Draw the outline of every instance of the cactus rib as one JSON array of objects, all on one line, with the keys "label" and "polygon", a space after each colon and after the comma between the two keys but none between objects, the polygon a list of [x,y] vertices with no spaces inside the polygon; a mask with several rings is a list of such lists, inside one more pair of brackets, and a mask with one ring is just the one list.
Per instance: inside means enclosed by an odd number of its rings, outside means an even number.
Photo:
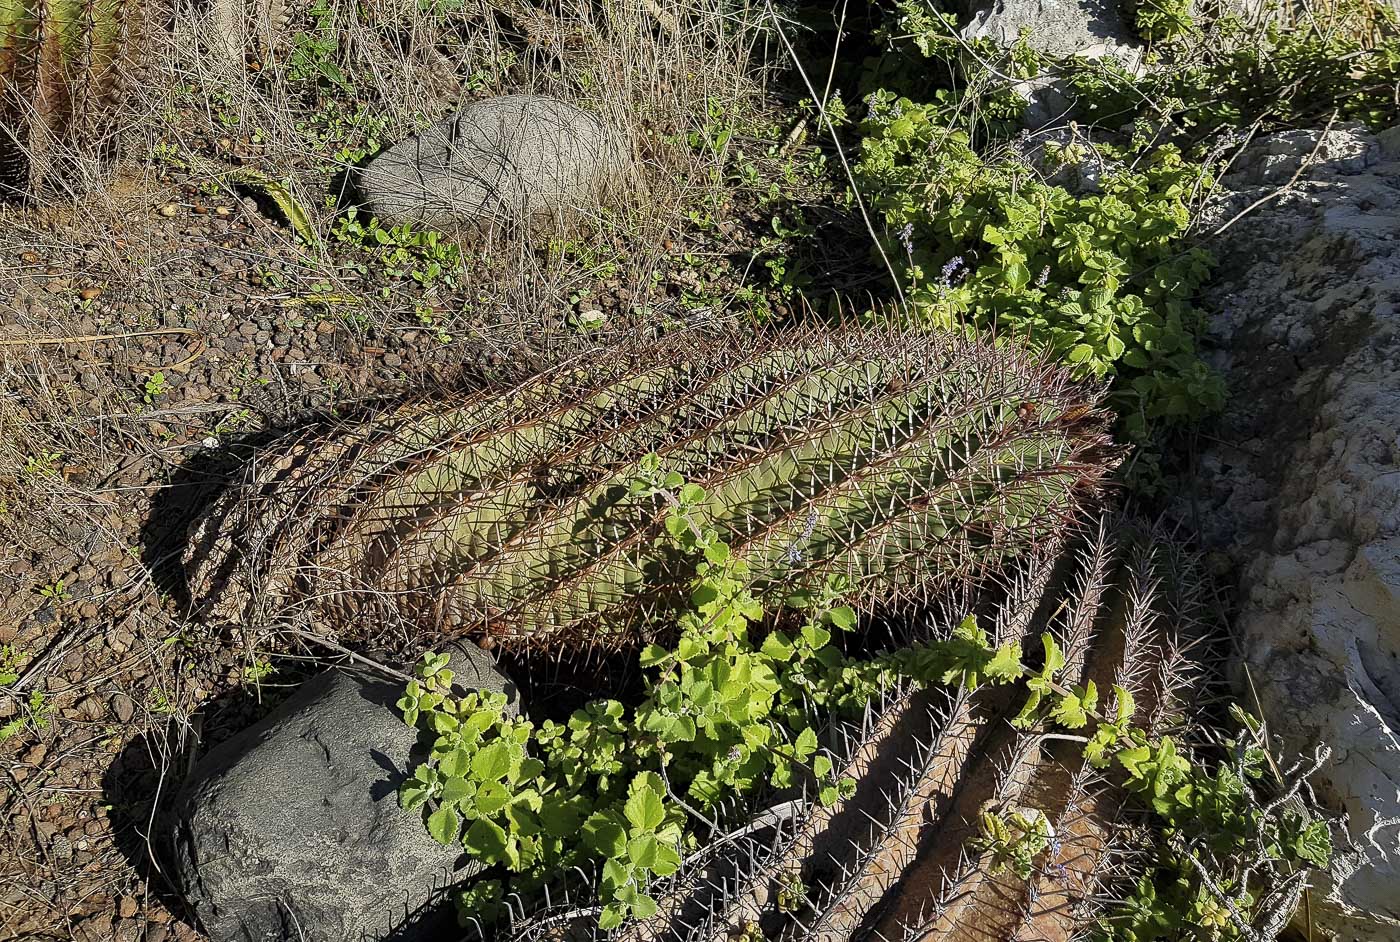
[{"label": "cactus rib", "polygon": [[[709,492],[696,521],[722,530],[738,557],[750,559],[764,594],[821,586],[833,574],[851,578],[858,603],[918,600],[1016,556],[1063,529],[1091,501],[1116,458],[1095,391],[1076,387],[1061,370],[1014,349],[947,336],[865,331],[831,335],[789,334],[757,344],[741,338],[679,338],[599,351],[599,375],[588,375],[575,361],[507,386],[402,407],[351,426],[289,439],[275,455],[257,459],[245,482],[212,509],[195,531],[189,560],[194,594],[231,619],[295,605],[342,625],[367,612],[530,644],[552,636],[619,644],[632,636],[684,588],[684,562],[657,545],[667,506],[658,496],[628,494],[648,452]],[[232,525],[251,537],[239,548],[220,534]]]},{"label": "cactus rib", "polygon": [[[1089,925],[1098,885],[1123,833],[1117,817],[1125,795],[1115,781],[1088,765],[1079,746],[1048,736],[1041,725],[1019,730],[1006,721],[1019,705],[1015,687],[982,687],[975,690],[892,691],[875,709],[840,766],[858,782],[855,792],[828,807],[807,801],[796,818],[776,828],[766,848],[746,840],[742,850],[725,848],[662,886],[656,914],[621,927],[613,942],[716,942],[759,937],[783,942],[841,942],[885,939],[1020,942],[1068,942]],[[1024,559],[993,613],[996,640],[1029,638],[1049,629],[1066,655],[1065,682],[1123,686],[1133,697],[1150,733],[1167,716],[1182,681],[1178,610],[1163,601],[1152,550],[1139,541],[1123,546],[1102,523],[1077,553],[1047,551]],[[1035,858],[1028,876],[993,866],[993,851],[977,852],[972,843],[984,810],[1007,812],[1032,807],[1054,825],[1050,846]],[[780,906],[777,888],[793,876],[802,890],[798,908]],[[515,942],[539,937],[537,922],[528,921],[506,937]],[[586,927],[577,909],[570,937]]]},{"label": "cactus rib", "polygon": [[15,190],[30,190],[42,184],[44,155],[56,141],[84,136],[93,138],[94,124],[106,113],[117,94],[135,30],[132,0],[0,0],[0,184]]}]

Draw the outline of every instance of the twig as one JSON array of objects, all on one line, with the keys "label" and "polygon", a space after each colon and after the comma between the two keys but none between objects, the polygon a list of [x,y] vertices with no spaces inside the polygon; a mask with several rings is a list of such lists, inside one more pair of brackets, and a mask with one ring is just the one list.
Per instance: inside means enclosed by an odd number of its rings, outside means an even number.
[{"label": "twig", "polygon": [[50,346],[86,342],[97,342],[149,336],[183,335],[196,337],[198,344],[198,349],[186,358],[171,366],[152,368],[152,370],[136,369],[136,372],[150,372],[156,369],[166,369],[177,370],[191,363],[205,351],[208,345],[198,331],[188,328],[173,327],[113,334],[97,334],[15,339],[0,339],[0,347],[23,346]]},{"label": "twig", "polygon": [[348,657],[352,660],[406,683],[415,679],[411,676],[351,650],[325,638],[304,630],[284,625],[277,629],[284,631],[326,647]]},{"label": "twig", "polygon": [[824,102],[817,92],[807,72],[790,41],[770,0],[764,0],[765,10],[773,22],[778,36],[792,59],[801,79],[819,110],[824,124],[835,148],[867,230],[889,274],[899,298],[901,308],[907,307],[907,301],[899,278],[873,226],[863,197],[857,187],[853,172]]},{"label": "twig", "polygon": [[1286,183],[1253,202],[1211,233],[1209,237],[1212,238],[1220,235],[1240,219],[1267,203],[1277,198],[1292,188],[1305,171],[1313,165],[1340,111],[1334,110],[1312,151],[1306,159],[1300,163],[1298,167]]}]

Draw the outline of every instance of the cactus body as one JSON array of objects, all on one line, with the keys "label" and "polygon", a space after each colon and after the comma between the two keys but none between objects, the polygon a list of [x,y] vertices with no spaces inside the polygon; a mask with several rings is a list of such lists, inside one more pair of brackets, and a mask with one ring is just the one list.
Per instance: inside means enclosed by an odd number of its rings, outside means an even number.
[{"label": "cactus body", "polygon": [[130,0],[0,0],[0,186],[7,190],[32,188],[44,155],[56,141],[91,134],[118,91],[124,54],[134,27],[135,4]]},{"label": "cactus body", "polygon": [[[788,942],[849,942],[853,940],[996,940],[1000,942],[1068,942],[1092,927],[1103,880],[1126,831],[1118,822],[1124,794],[1085,761],[1077,743],[1043,739],[1044,725],[1019,730],[1008,722],[1022,699],[1013,686],[894,693],[848,736],[842,771],[858,783],[854,793],[826,806],[812,799],[783,825],[724,839],[717,853],[696,855],[658,894],[657,913],[611,933],[612,942],[714,942],[758,938]],[[1167,603],[1153,589],[1154,564],[1147,549],[1117,546],[1104,528],[1073,554],[1042,553],[1024,563],[991,617],[998,643],[1051,631],[1066,654],[1065,681],[1121,685],[1135,696],[1143,726],[1152,730],[1175,712],[1187,686],[1178,640],[1194,619],[1191,609]],[[1054,839],[1025,877],[993,865],[992,854],[975,850],[981,813],[1034,809],[1052,824]],[[597,937],[585,902],[574,900],[515,923],[497,937],[516,942]],[[783,885],[802,887],[796,898],[777,892]]]},{"label": "cactus body", "polygon": [[225,617],[247,619],[303,602],[340,621],[373,610],[448,630],[515,638],[625,639],[683,591],[694,565],[657,545],[668,507],[662,497],[628,493],[648,452],[709,492],[695,522],[718,528],[772,596],[796,588],[819,588],[833,574],[850,578],[859,602],[886,604],[921,598],[1061,532],[1096,490],[1116,458],[1093,392],[1075,386],[1057,369],[1014,350],[943,336],[880,333],[790,337],[767,342],[703,339],[690,335],[629,349],[604,349],[585,368],[575,361],[505,388],[400,408],[340,430],[303,435],[258,458],[246,482],[215,507],[196,530],[190,557],[193,594],[217,604]]}]

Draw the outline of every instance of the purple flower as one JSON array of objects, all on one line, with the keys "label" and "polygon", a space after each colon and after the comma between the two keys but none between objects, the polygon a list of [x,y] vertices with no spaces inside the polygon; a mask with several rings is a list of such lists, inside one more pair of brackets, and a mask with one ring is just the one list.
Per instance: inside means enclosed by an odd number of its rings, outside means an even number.
[{"label": "purple flower", "polygon": [[907,222],[897,231],[897,235],[907,254],[912,256],[914,250],[912,240],[913,230],[913,226],[912,222]]},{"label": "purple flower", "polygon": [[817,519],[817,513],[814,507],[809,511],[802,534],[786,546],[786,553],[788,561],[795,564],[802,561],[803,555],[798,543],[804,544],[812,537]]},{"label": "purple flower", "polygon": [[1050,266],[1046,265],[1042,270],[1036,281],[1036,287],[1044,287],[1047,283],[1050,272]]},{"label": "purple flower", "polygon": [[951,258],[942,266],[941,275],[942,283],[948,287],[952,287],[961,281],[965,275],[963,257],[959,255]]}]

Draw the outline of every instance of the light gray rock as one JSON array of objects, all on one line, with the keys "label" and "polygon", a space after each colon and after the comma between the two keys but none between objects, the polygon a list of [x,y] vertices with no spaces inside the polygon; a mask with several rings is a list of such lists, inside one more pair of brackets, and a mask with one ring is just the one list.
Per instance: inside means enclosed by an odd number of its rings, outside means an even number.
[{"label": "light gray rock", "polygon": [[[966,39],[989,38],[1003,45],[1012,45],[1024,34],[1030,46],[1053,60],[1076,55],[1088,59],[1114,56],[1133,74],[1139,73],[1143,65],[1143,49],[1124,19],[1117,0],[973,0],[968,12],[969,18],[959,33]],[[1027,79],[1013,87],[1029,103],[1022,123],[1029,128],[1037,128],[1070,116],[1073,104],[1052,63],[1044,74]]]},{"label": "light gray rock", "polygon": [[[1233,560],[1244,571],[1237,632],[1268,723],[1292,748],[1311,755],[1312,743],[1327,742],[1333,752],[1318,781],[1320,798],[1346,816],[1334,866],[1313,892],[1312,919],[1320,939],[1400,941],[1400,251],[1400,161],[1382,154],[1371,134],[1350,128],[1325,145],[1336,158],[1306,172],[1299,186],[1232,225],[1216,247],[1225,277],[1208,304],[1218,312],[1211,329],[1214,362],[1225,374],[1230,392],[1227,407],[1200,462],[1198,487],[1177,508],[1215,550]],[[1307,155],[1318,139],[1290,133],[1260,143],[1262,155]],[[1243,189],[1214,209],[1221,222],[1274,188]]]},{"label": "light gray rock", "polygon": [[[304,683],[288,701],[264,720],[214,749],[202,759],[175,802],[172,863],[187,898],[212,942],[362,942],[392,938],[398,942],[442,938],[442,920],[451,918],[451,906],[438,906],[445,889],[472,874],[476,865],[458,848],[444,848],[427,835],[420,813],[400,809],[396,789],[425,748],[416,731],[405,725],[395,706],[402,685],[331,670]],[[454,650],[452,666],[462,687],[516,693],[485,652],[466,645]]]},{"label": "light gray rock", "polygon": [[1250,144],[1236,159],[1222,182],[1228,187],[1239,189],[1250,186],[1285,183],[1310,158],[1322,166],[1322,172],[1329,175],[1354,175],[1368,169],[1381,160],[1382,143],[1372,136],[1360,122],[1336,124],[1319,144],[1323,132],[1306,129],[1290,130],[1271,134]]},{"label": "light gray rock", "polygon": [[474,101],[452,116],[374,156],[360,172],[358,183],[364,208],[388,225],[407,223],[440,229],[489,226],[565,215],[597,205],[600,195],[624,173],[625,161],[621,135],[596,116],[559,99],[533,95],[512,95]]}]

